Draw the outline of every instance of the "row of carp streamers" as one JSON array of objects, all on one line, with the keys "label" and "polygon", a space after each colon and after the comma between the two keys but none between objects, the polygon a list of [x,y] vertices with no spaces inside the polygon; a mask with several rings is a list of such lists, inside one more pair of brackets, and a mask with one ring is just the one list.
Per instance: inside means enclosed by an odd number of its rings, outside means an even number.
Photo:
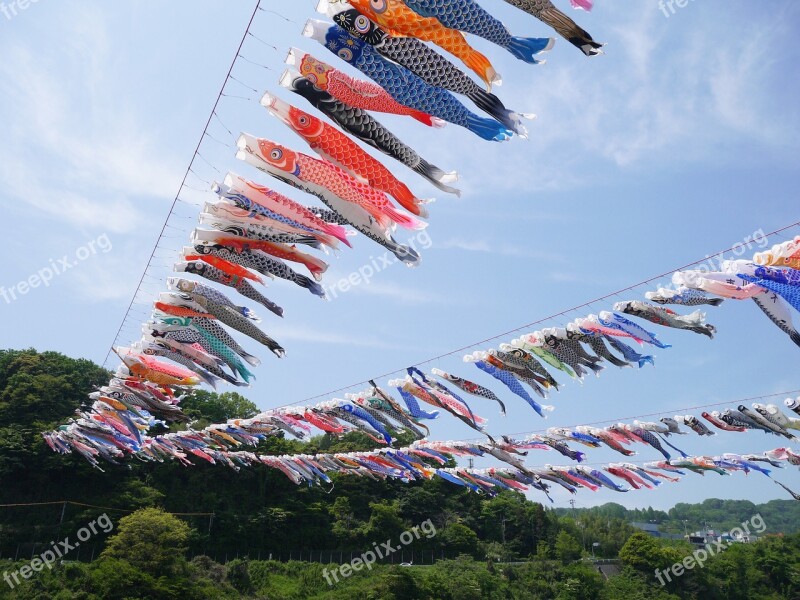
[{"label": "row of carp streamers", "polygon": [[[211,187],[220,200],[205,205],[191,240],[174,269],[229,287],[281,318],[285,310],[253,285],[278,276],[320,297],[326,295],[319,282],[329,265],[299,248],[336,251],[342,243],[350,247],[348,225],[392,252],[401,261],[413,267],[421,261],[416,249],[393,239],[396,226],[415,230],[426,228],[427,205],[385,167],[339,129],[267,92],[261,103],[312,147],[321,158],[296,152],[267,139],[241,134],[236,157],[277,179],[319,198],[326,208],[311,208],[232,172]],[[304,98],[353,137],[407,165],[444,191],[458,193],[449,184],[457,177],[430,164],[371,117],[367,111],[404,114],[430,125],[441,125],[448,121],[465,125],[491,139],[506,139],[512,134],[500,121],[513,125],[517,133],[524,133],[517,114],[505,109],[497,97],[481,89],[459,69],[419,40],[433,41],[471,65],[480,55],[492,80],[497,79],[488,61],[469,46],[461,31],[482,35],[530,63],[539,62],[532,56],[551,47],[553,40],[516,38],[472,0],[443,3],[390,1],[386,2],[322,2],[319,9],[334,16],[335,26],[309,22],[304,33],[323,41],[326,47],[373,78],[375,83],[357,80],[309,55],[293,49],[286,60],[300,71],[288,70],[281,78],[281,84]],[[259,359],[242,349],[219,323],[252,337],[281,358],[286,352],[280,344],[256,326],[259,316],[205,283],[171,277],[168,291],[158,297],[153,320],[145,324],[142,340],[131,347],[116,349],[124,364],[119,373],[123,377],[159,373],[159,384],[192,384],[197,378],[215,387],[220,379],[234,385],[247,385],[254,377],[249,367],[260,365]],[[600,44],[548,1],[511,2],[550,25],[589,55],[600,53]],[[448,90],[467,95],[499,120],[480,118],[471,113]],[[148,398],[148,407],[160,415],[175,415],[173,399]],[[168,368],[154,356],[164,357],[189,369]],[[297,272],[288,262],[306,268],[310,276]],[[592,3],[584,0],[572,5],[589,10]],[[394,206],[390,198],[396,200],[408,213]]]},{"label": "row of carp streamers", "polygon": [[[282,278],[324,298],[320,281],[329,265],[300,248],[337,251],[341,243],[350,247],[348,225],[393,252],[402,261],[412,266],[420,262],[416,250],[393,239],[395,226],[421,230],[428,213],[425,202],[341,130],[267,93],[261,103],[319,153],[319,159],[291,150],[270,141],[243,134],[238,143],[237,157],[282,181],[319,198],[326,208],[311,208],[232,172],[211,187],[220,201],[207,204],[175,270],[203,278],[203,282],[177,277],[168,279],[168,290],[157,298],[152,320],[143,325],[143,338],[129,347],[114,348],[124,363],[108,386],[93,394],[93,419],[125,414],[126,421],[114,425],[129,433],[154,424],[157,419],[188,421],[179,408],[176,388],[204,382],[215,388],[221,380],[236,386],[248,385],[260,360],[237,343],[221,324],[227,325],[268,347],[277,357],[285,356],[284,348],[255,324],[262,321],[252,309],[238,304],[208,282],[228,286],[280,318],[285,310],[255,287],[266,278]],[[364,58],[359,63],[377,83],[356,80],[312,57],[293,50],[286,59],[301,71],[289,70],[281,78],[281,84],[305,99],[351,136],[408,166],[445,192],[459,193],[449,185],[457,177],[430,164],[373,118],[367,111],[405,114],[430,125],[442,125],[449,119],[500,140],[511,136],[501,120],[523,133],[517,114],[505,109],[497,97],[481,89],[458,68],[419,40],[431,40],[471,65],[480,55],[489,74],[490,63],[469,46],[464,35],[448,26],[488,37],[530,63],[539,62],[532,56],[552,46],[552,40],[511,38],[503,26],[475,3],[465,0],[438,7],[433,2],[391,2],[321,3],[320,9],[331,14],[340,25],[329,26],[327,33],[352,50],[334,52],[342,59]],[[600,45],[548,1],[511,2],[549,24],[589,55],[600,53]],[[444,89],[464,94],[498,120],[477,118]],[[310,22],[305,33],[313,36],[321,25]],[[573,6],[590,9],[591,2],[573,0]],[[297,272],[288,262],[307,269],[309,276]],[[382,65],[384,70],[366,70],[366,65]],[[394,207],[391,197],[409,212]]]},{"label": "row of carp streamers", "polygon": [[[250,419],[239,419],[205,428],[148,437],[136,429],[137,417],[119,413],[116,427],[93,414],[44,437],[56,452],[68,453],[75,449],[97,467],[99,456],[115,464],[129,453],[142,461],[163,461],[173,459],[191,467],[190,455],[235,469],[260,464],[279,470],[296,484],[334,486],[329,474],[351,475],[380,480],[392,479],[407,482],[437,477],[475,491],[493,495],[502,490],[539,490],[547,495],[553,483],[573,494],[580,488],[596,491],[602,487],[623,493],[632,489],[653,489],[665,481],[674,482],[687,471],[703,475],[707,470],[722,474],[757,471],[769,477],[771,470],[760,463],[781,468],[784,461],[800,466],[800,456],[788,448],[777,448],[762,454],[707,456],[690,456],[666,441],[663,436],[688,434],[679,425],[686,425],[701,436],[715,435],[693,415],[678,415],[651,422],[620,423],[603,428],[587,426],[548,429],[546,434],[533,434],[519,441],[505,436],[499,442],[488,436],[487,442],[423,440],[425,426],[397,405],[389,394],[375,386],[368,391],[309,407],[271,410]],[[313,428],[336,435],[357,429],[389,447],[371,451],[329,454],[268,456],[240,449],[256,445],[266,436],[285,431],[302,440]],[[757,429],[794,439],[788,429],[800,430],[800,418],[786,416],[776,405],[753,404],[753,411],[742,405],[736,410],[702,415],[724,432]],[[587,456],[569,447],[569,442],[595,449],[605,445],[628,458],[637,453],[629,447],[637,443],[650,446],[662,454],[665,459],[637,464],[629,462],[611,463],[598,468],[583,464]],[[522,459],[532,450],[554,451],[578,463],[573,466],[551,465],[528,467]],[[455,457],[490,457],[505,463],[505,467],[480,469],[455,467]],[[392,432],[411,431],[418,439],[408,447],[392,448]],[[800,398],[786,400],[785,405],[800,416]],[[660,442],[681,454],[673,459]],[[134,429],[124,429],[128,420]],[[615,478],[631,485],[616,483]]]},{"label": "row of carp streamers", "polygon": [[[627,490],[608,475],[625,481],[634,489],[651,488],[687,470],[701,474],[710,469],[723,475],[733,471],[771,473],[758,462],[780,467],[780,460],[800,465],[800,456],[783,447],[760,455],[689,456],[664,438],[687,433],[679,428],[683,424],[702,437],[715,434],[694,415],[677,415],[652,422],[620,423],[603,428],[587,426],[552,428],[523,440],[487,438],[486,443],[426,441],[423,420],[438,418],[439,410],[422,410],[418,400],[449,413],[481,432],[487,420],[475,414],[467,402],[455,391],[411,366],[405,379],[390,380],[406,404],[405,408],[373,382],[370,390],[311,406],[271,410],[251,419],[149,438],[141,433],[151,424],[136,406],[146,391],[161,395],[170,389],[153,381],[157,373],[149,373],[150,381],[119,380],[95,393],[95,410],[62,429],[45,435],[48,444],[59,453],[76,450],[97,466],[99,457],[116,463],[128,453],[144,460],[162,461],[171,457],[189,465],[188,454],[236,468],[261,463],[280,470],[295,483],[330,484],[329,472],[408,481],[436,476],[474,490],[492,494],[504,489],[548,491],[551,482],[574,493],[577,488]],[[671,328],[684,329],[712,337],[715,330],[699,311],[685,317],[653,304],[634,301],[616,303],[614,312],[602,312],[560,327],[530,333],[494,349],[464,357],[527,401],[541,414],[549,408],[537,404],[519,383],[523,383],[542,397],[560,384],[544,366],[578,379],[603,369],[603,360],[619,367],[647,365],[654,357],[640,354],[620,339],[667,348],[656,336],[622,315],[634,316]],[[241,445],[256,445],[262,437],[284,431],[301,440],[315,428],[337,436],[358,429],[387,448],[371,452],[328,455],[262,456],[237,450]],[[800,419],[786,416],[775,404],[757,404],[701,414],[702,418],[719,430],[734,432],[756,429],[795,440],[790,430],[800,430]],[[639,465],[615,462],[598,469],[583,465],[586,455],[568,446],[571,442],[594,448],[605,446],[628,457],[636,453],[628,447],[635,443],[646,444],[662,454],[664,460]],[[647,293],[648,298],[660,304],[719,306],[723,299],[710,297],[712,290],[680,288]],[[434,368],[430,374],[475,397],[496,402],[504,414],[505,403],[489,388]],[[552,450],[580,464],[571,467],[546,465],[541,468],[528,468],[521,459],[529,450]],[[800,246],[800,237],[755,256],[753,263],[790,264]],[[455,457],[489,455],[509,465],[499,469],[467,469],[450,466]],[[418,440],[408,448],[391,449],[394,438],[400,432],[410,433]],[[773,276],[782,271],[786,280],[795,280],[790,266],[770,269]],[[788,400],[786,406],[800,416],[800,400]],[[622,359],[612,354],[605,342],[621,353]],[[674,459],[665,446],[681,455]],[[686,274],[676,275],[676,281],[685,281]]]}]

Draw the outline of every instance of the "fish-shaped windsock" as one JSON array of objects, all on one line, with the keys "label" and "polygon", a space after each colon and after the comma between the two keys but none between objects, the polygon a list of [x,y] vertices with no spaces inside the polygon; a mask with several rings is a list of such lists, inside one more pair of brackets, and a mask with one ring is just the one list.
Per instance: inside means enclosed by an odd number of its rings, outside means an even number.
[{"label": "fish-shaped windsock", "polygon": [[470,362],[474,362],[479,369],[487,373],[508,387],[512,392],[525,400],[541,417],[546,418],[545,411],[553,411],[554,407],[545,405],[541,405],[529,395],[519,382],[511,373],[502,370],[482,360],[475,360],[475,357],[465,357],[465,361]]},{"label": "fish-shaped windsock", "polygon": [[640,301],[617,302],[613,308],[617,311],[644,319],[656,324],[668,327],[687,330],[707,336],[712,339],[716,330],[714,326],[705,323],[705,314],[698,310],[688,315],[680,315],[668,309],[651,305]]},{"label": "fish-shaped windsock", "polygon": [[620,368],[627,367],[632,367],[631,363],[620,359],[611,352],[606,345],[601,334],[592,332],[583,331],[574,323],[570,323],[566,327],[567,338],[573,340],[583,343],[589,346],[598,357],[603,359]]},{"label": "fish-shaped windsock", "polygon": [[601,55],[604,44],[596,42],[591,35],[574,22],[575,21],[558,9],[550,0],[504,0],[508,3],[530,14],[551,27],[561,36],[583,52],[587,56]]},{"label": "fish-shaped windsock", "polygon": [[646,330],[637,324],[615,313],[607,311],[604,311],[599,314],[599,322],[603,325],[609,327],[616,328],[628,333],[636,339],[649,343],[659,348],[665,349],[671,347],[671,345],[660,342],[654,334]]},{"label": "fish-shaped windsock", "polygon": [[201,261],[186,261],[176,263],[173,269],[177,272],[184,272],[201,276],[213,282],[222,284],[237,290],[241,295],[257,302],[278,316],[283,316],[283,308],[279,306],[261,294],[245,279],[231,275],[213,266]]},{"label": "fish-shaped windsock", "polygon": [[215,289],[197,282],[175,277],[166,278],[168,289],[185,293],[194,293],[204,297],[218,304],[227,306],[244,316],[258,323],[261,319],[248,307],[235,305],[233,301],[221,292]]},{"label": "fish-shaped windsock", "polygon": [[788,285],[800,286],[800,270],[785,268],[779,268],[763,266],[756,266],[752,275],[759,278],[769,280]]},{"label": "fish-shaped windsock", "polygon": [[787,267],[795,269],[800,269],[800,236],[796,236],[793,240],[789,240],[780,244],[775,245],[769,250],[762,252],[756,253],[753,258],[754,263],[761,266],[776,266]]},{"label": "fish-shaped windsock", "polygon": [[323,157],[365,183],[393,197],[405,208],[417,216],[428,216],[424,205],[426,201],[417,198],[409,188],[399,180],[382,164],[365,151],[342,132],[317,118],[283,101],[268,92],[261,100],[262,105],[299,135],[318,153]]},{"label": "fish-shaped windsock", "polygon": [[417,14],[427,17],[433,17],[447,27],[480,36],[508,50],[514,57],[527,63],[536,64],[541,62],[534,57],[539,53],[550,50],[555,42],[554,38],[524,38],[512,36],[506,26],[481,7],[475,0],[403,0],[405,4],[414,10]]},{"label": "fish-shaped windsock", "polygon": [[385,194],[354,178],[338,167],[327,161],[317,159],[305,154],[293,151],[270,140],[261,138],[256,140],[262,159],[286,172],[291,173],[305,182],[324,187],[341,199],[366,211],[383,227],[390,227],[393,222],[405,228],[418,230],[426,228],[427,224],[412,216],[397,210],[388,199]]},{"label": "fish-shaped windsock", "polygon": [[298,73],[287,70],[280,79],[280,85],[301,96],[336,123],[344,130],[363,142],[403,164],[424,178],[430,183],[442,191],[460,196],[460,191],[446,184],[456,181],[458,177],[455,172],[448,173],[424,159],[414,150],[404,143],[385,127],[365,111],[340,101],[317,87],[309,80]]},{"label": "fish-shaped windsock", "polygon": [[793,491],[787,487],[787,486],[776,480],[772,480],[786,491],[796,500],[800,501],[800,494]]},{"label": "fish-shaped windsock", "polygon": [[450,374],[435,368],[433,368],[432,374],[442,378],[455,385],[460,389],[472,395],[496,401],[500,406],[501,410],[501,414],[506,415],[506,409],[504,403],[490,390],[473,382]]},{"label": "fish-shaped windsock", "polygon": [[[278,261],[283,260],[304,265],[316,281],[320,281],[329,266],[325,262],[314,256],[302,252],[293,245],[290,245],[263,240],[256,234],[252,236],[247,230],[243,231],[234,228],[232,231],[228,229],[211,231],[207,230],[195,229],[193,233],[193,240],[205,243],[210,243],[239,248],[247,248],[254,251],[259,251],[269,255]],[[282,277],[276,273],[272,274]]]},{"label": "fish-shaped windsock", "polygon": [[771,321],[782,331],[796,344],[800,347],[800,333],[795,326],[792,320],[792,312],[787,302],[775,293],[764,290],[764,292],[753,297],[753,301],[767,317]]},{"label": "fish-shaped windsock", "polygon": [[[277,219],[276,215],[284,217],[299,228],[312,232],[317,231],[341,241],[350,246],[346,229],[334,223],[325,221],[317,217],[311,209],[295,201],[264,186],[229,172],[224,179],[224,185],[212,185],[212,190],[222,198],[233,203],[238,207],[249,211],[256,216],[261,216]],[[322,238],[325,243],[334,248],[326,239]]]},{"label": "fish-shaped windsock", "polygon": [[633,348],[622,342],[614,337],[604,336],[611,346],[620,352],[626,360],[639,365],[640,369],[646,364],[650,364],[655,365],[654,357],[649,355],[644,355],[640,354]]},{"label": "fish-shaped windsock", "polygon": [[[243,133],[238,142],[237,158],[246,162],[288,184],[317,196],[330,208],[341,216],[357,230],[389,250],[401,261],[410,266],[417,266],[421,260],[419,255],[413,248],[399,243],[392,237],[388,227],[384,226],[369,212],[363,207],[362,203],[372,204],[360,195],[362,184],[332,165],[325,165],[310,157],[298,160],[299,155],[279,145]],[[302,171],[301,162],[312,167],[307,171]],[[350,200],[339,197],[340,192],[348,196]],[[371,205],[372,211],[380,210],[378,206]]]},{"label": "fish-shaped windsock", "polygon": [[131,348],[115,347],[114,351],[120,358],[133,376],[161,385],[194,386],[200,382],[200,378],[193,372],[183,367],[159,361],[149,356],[135,352]]},{"label": "fish-shaped windsock", "polygon": [[357,10],[352,8],[336,13],[329,10],[329,14],[337,24],[353,36],[373,46],[375,50],[387,59],[401,65],[430,85],[464,95],[474,102],[476,106],[522,137],[527,137],[527,131],[522,122],[522,118],[533,119],[535,115],[517,113],[506,108],[497,96],[480,88],[473,80],[447,59],[418,39],[410,37],[394,37]]},{"label": "fish-shaped windsock", "polygon": [[[461,60],[485,82],[490,88],[493,83],[500,83],[501,79],[487,57],[470,46],[462,33],[444,26],[438,19],[419,16],[401,0],[348,0],[350,5],[376,23],[387,29],[394,35],[404,35],[417,38],[426,42],[432,42]],[[327,12],[325,6],[329,3],[334,4],[338,0],[321,0],[318,7],[319,12]]]},{"label": "fish-shaped windsock", "polygon": [[778,295],[788,302],[796,310],[800,311],[800,285],[796,285],[780,282],[770,279],[755,277],[745,274],[739,274],[740,277],[772,292]]},{"label": "fish-shaped windsock", "polygon": [[504,141],[510,139],[514,133],[496,120],[480,117],[470,111],[449,92],[441,88],[431,86],[408,70],[389,61],[379,54],[373,47],[354,37],[338,26],[318,21],[308,21],[303,35],[314,38],[339,57],[355,67],[375,81],[398,102],[421,111],[426,111],[443,120],[465,128],[487,141]]},{"label": "fish-shaped windsock", "polygon": [[290,281],[319,297],[325,298],[325,292],[320,284],[307,277],[296,272],[282,261],[272,257],[261,251],[256,242],[249,244],[246,240],[244,243],[232,241],[223,237],[219,239],[219,243],[210,242],[196,243],[194,247],[185,249],[184,256],[185,260],[195,260],[207,255],[216,256],[230,262],[256,271],[266,276],[273,276]]},{"label": "fish-shaped windsock", "polygon": [[[286,64],[296,67],[300,73],[318,88],[327,92],[339,100],[352,106],[366,110],[401,115],[407,115],[430,126],[440,127],[445,124],[438,118],[404,104],[391,95],[389,91],[374,83],[354,78],[326,63],[293,47],[286,56]],[[304,33],[308,34],[308,24]],[[338,49],[332,51],[337,54]]]},{"label": "fish-shaped windsock", "polygon": [[718,306],[725,301],[721,298],[709,298],[705,292],[683,286],[681,286],[676,289],[660,288],[654,292],[647,292],[645,295],[646,299],[659,304],[669,304],[687,306],[709,305],[714,306]]}]

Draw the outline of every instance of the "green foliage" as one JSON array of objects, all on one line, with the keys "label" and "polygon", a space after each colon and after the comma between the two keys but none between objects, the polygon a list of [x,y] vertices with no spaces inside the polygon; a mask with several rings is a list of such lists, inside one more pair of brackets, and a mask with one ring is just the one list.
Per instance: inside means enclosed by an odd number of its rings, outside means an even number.
[{"label": "green foliage", "polygon": [[477,558],[479,540],[477,534],[470,528],[460,523],[451,523],[446,526],[444,530],[440,533],[441,541],[450,552],[458,554],[466,554]]},{"label": "green foliage", "polygon": [[190,532],[189,526],[181,520],[161,510],[153,508],[144,508],[120,519],[116,533],[109,540],[100,558],[122,559],[127,561],[136,568],[158,575],[173,575],[185,566],[184,556]]},{"label": "green foliage", "polygon": [[[551,510],[516,493],[506,491],[491,499],[438,480],[404,483],[334,475],[333,490],[294,485],[279,471],[255,468],[237,471],[200,463],[192,469],[175,464],[130,463],[120,468],[109,464],[101,474],[78,457],[54,455],[45,445],[39,433],[70,417],[86,400],[87,391],[106,382],[110,374],[87,361],[27,350],[0,353],[0,502],[23,504],[67,499],[134,513],[120,519],[104,551],[102,535],[92,539],[97,559],[89,564],[66,562],[21,583],[12,591],[0,585],[0,597],[49,599],[154,598],[385,599],[536,599],[763,600],[800,597],[800,536],[770,537],[753,544],[735,546],[663,587],[653,578],[655,568],[667,568],[691,553],[692,548],[636,534],[628,521],[655,521],[667,530],[697,529],[706,521],[721,531],[760,513],[771,530],[800,531],[800,502],[776,500],[760,506],[744,501],[709,500],[699,505],[679,504],[672,511],[629,510],[617,504],[576,511]],[[71,535],[105,510],[60,504],[53,506],[10,508],[0,512],[0,552],[6,557],[33,540],[57,540]],[[329,586],[322,573],[384,541],[397,543],[400,534],[430,519],[437,528],[437,536],[415,540],[392,558],[415,561],[413,568],[377,564]],[[198,392],[183,400],[185,410],[201,423],[254,415],[258,408],[238,394]],[[257,451],[271,454],[374,449],[373,441],[357,431],[341,438],[325,435],[303,442],[276,435],[262,442]],[[606,579],[586,557],[594,542],[598,556],[622,559],[622,573]],[[210,516],[177,518],[167,513],[214,513]],[[291,556],[325,563],[282,562]],[[21,568],[6,561],[0,572]],[[87,548],[80,557],[85,561],[93,550]],[[186,562],[186,550],[196,558]]]},{"label": "green foliage", "polygon": [[554,549],[556,558],[562,562],[566,563],[574,561],[580,558],[582,549],[577,539],[576,539],[566,531],[561,531],[557,536]]},{"label": "green foliage", "polygon": [[194,390],[181,401],[181,407],[186,414],[199,421],[195,426],[200,427],[203,421],[210,423],[223,423],[230,419],[240,418],[244,419],[253,417],[259,413],[258,407],[246,398],[235,392],[227,392],[220,394],[203,390]]}]

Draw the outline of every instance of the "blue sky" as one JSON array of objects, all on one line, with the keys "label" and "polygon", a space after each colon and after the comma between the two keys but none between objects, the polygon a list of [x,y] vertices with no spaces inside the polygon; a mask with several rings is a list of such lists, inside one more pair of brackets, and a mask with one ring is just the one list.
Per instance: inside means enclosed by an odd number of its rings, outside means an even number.
[{"label": "blue sky", "polygon": [[[282,321],[265,314],[264,328],[289,350],[281,363],[266,352],[249,397],[263,409],[298,401],[421,361],[556,313],[731,246],[760,230],[767,232],[796,221],[798,126],[796,66],[800,57],[793,35],[800,24],[800,9],[787,0],[759,10],[742,1],[692,3],[666,18],[655,1],[600,0],[592,14],[574,13],[583,26],[607,45],[606,55],[588,60],[561,39],[541,67],[517,62],[502,49],[474,40],[490,57],[505,81],[496,91],[510,108],[538,114],[529,139],[491,145],[454,126],[434,131],[409,120],[381,115],[380,120],[436,165],[462,173],[463,198],[447,197],[396,163],[389,166],[422,197],[434,197],[422,267],[412,270],[397,264],[327,303],[290,284],[273,283],[266,292],[287,310]],[[155,10],[147,1],[113,4],[41,0],[9,19],[0,14],[0,175],[6,255],[0,275],[0,286],[11,288],[65,255],[85,257],[70,270],[8,304],[0,297],[0,347],[49,349],[102,362],[135,289],[253,7],[253,2],[174,1]],[[730,302],[707,312],[720,332],[714,341],[684,331],[658,331],[674,348],[658,352],[656,369],[608,371],[582,385],[570,382],[551,401],[558,409],[544,422],[518,398],[503,392],[510,415],[501,418],[492,403],[474,402],[473,408],[488,419],[491,433],[523,432],[678,409],[800,388],[793,365],[798,349],[751,304]],[[267,89],[309,111],[303,100],[282,92],[276,83],[287,47],[298,46],[345,70],[350,70],[299,31],[306,18],[318,18],[312,0],[268,4],[293,22],[259,11],[251,33],[279,48],[279,53],[248,36],[241,56],[267,68],[238,60],[224,97],[209,131],[219,142],[206,138],[187,184],[199,190],[228,169],[265,183],[310,205],[315,203],[234,159],[227,130],[268,137],[307,153],[307,146],[254,101]],[[694,476],[652,492],[580,492],[579,506],[615,500],[629,506],[663,507],[713,496],[761,501],[786,496],[762,475]],[[185,189],[121,341],[135,339],[154,293],[161,289],[175,250],[185,244],[199,207],[190,204],[214,199],[206,192]],[[691,454],[763,451],[783,444],[759,433],[721,434],[709,440],[688,435],[673,442]],[[359,235],[353,249],[331,258],[328,286],[384,253]],[[482,3],[521,36],[551,36],[545,25],[498,0]],[[503,391],[458,355],[429,364]],[[451,418],[433,427],[434,439],[473,439],[474,432]],[[545,324],[555,326],[587,313],[611,309],[611,300]],[[777,478],[800,490],[798,470],[787,467]],[[612,452],[592,451],[591,463],[618,459]],[[539,452],[530,461],[560,463],[554,453]],[[641,299],[646,287],[613,300]],[[659,458],[643,446],[637,459]],[[555,505],[564,506],[570,498],[557,491]]]}]

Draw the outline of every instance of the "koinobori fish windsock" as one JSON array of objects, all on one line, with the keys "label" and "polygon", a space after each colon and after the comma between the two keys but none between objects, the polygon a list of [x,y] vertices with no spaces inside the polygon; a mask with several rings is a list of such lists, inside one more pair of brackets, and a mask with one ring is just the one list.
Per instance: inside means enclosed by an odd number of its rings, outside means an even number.
[{"label": "koinobori fish windsock", "polygon": [[[354,66],[375,81],[398,102],[429,113],[443,120],[463,127],[474,133],[483,139],[491,141],[504,141],[513,137],[513,132],[494,119],[483,118],[471,112],[449,92],[443,89],[431,86],[408,70],[388,61],[367,44],[351,35],[336,25],[330,25],[321,21],[309,20],[304,30],[304,35],[315,39],[344,61]],[[300,64],[307,60],[302,58]]]},{"label": "koinobori fish windsock", "polygon": [[[388,227],[381,224],[364,206],[369,206],[373,213],[385,208],[373,204],[360,193],[363,185],[332,165],[326,166],[308,156],[298,160],[299,155],[281,146],[243,134],[238,141],[238,158],[284,182],[319,197],[322,201],[360,232],[389,250],[400,260],[411,267],[419,264],[420,256],[415,250],[394,240]],[[304,172],[300,163],[311,166],[310,170]],[[348,196],[350,200],[339,197],[340,192]],[[384,215],[381,221],[385,223],[388,217]]]},{"label": "koinobori fish windsock", "polygon": [[549,0],[504,0],[508,3],[530,14],[551,27],[561,36],[588,56],[602,54],[601,48],[605,45],[595,41],[590,34],[580,27],[568,16],[561,11]]},{"label": "koinobori fish windsock", "polygon": [[300,73],[320,89],[327,92],[339,100],[353,106],[366,110],[401,115],[408,115],[430,126],[440,127],[445,124],[439,119],[422,111],[398,101],[389,91],[374,83],[354,78],[326,63],[296,49],[291,48],[286,58],[286,64],[296,67]]},{"label": "koinobori fish windsock", "polygon": [[[490,87],[494,83],[501,83],[501,78],[492,65],[488,58],[470,46],[461,32],[445,27],[438,19],[419,16],[401,0],[348,0],[349,4],[373,21],[385,28],[393,34],[405,35],[435,44],[460,59]],[[320,0],[318,7],[319,12],[327,13],[327,3],[336,3],[338,0]]]},{"label": "koinobori fish windsock", "polygon": [[414,150],[405,144],[364,110],[340,101],[324,91],[316,87],[312,82],[295,71],[287,70],[280,79],[280,85],[303,97],[324,114],[333,120],[344,130],[366,144],[373,147],[408,167],[442,191],[460,196],[460,191],[448,185],[459,179],[455,172],[448,173],[424,159]]},{"label": "koinobori fish windsock", "polygon": [[321,156],[363,182],[393,197],[405,208],[416,215],[427,216],[427,211],[423,205],[427,202],[416,197],[410,189],[393,175],[388,169],[340,131],[317,118],[283,101],[271,94],[266,93],[260,103],[307,142]]},{"label": "koinobori fish windsock", "polygon": [[329,14],[337,24],[353,36],[373,46],[377,52],[386,58],[404,67],[430,85],[464,95],[474,102],[476,106],[522,137],[527,137],[527,131],[522,122],[522,118],[533,119],[535,115],[517,113],[506,108],[497,96],[484,90],[446,58],[418,39],[410,37],[394,37],[357,10],[352,8],[337,12],[331,8],[336,5],[329,5]]},{"label": "koinobori fish windsock", "polygon": [[447,27],[480,36],[506,49],[516,58],[528,63],[535,64],[539,62],[535,57],[539,53],[550,50],[555,42],[554,38],[524,38],[512,36],[507,27],[481,7],[475,0],[403,0],[405,4],[414,10],[417,14],[427,17],[433,17]]}]

